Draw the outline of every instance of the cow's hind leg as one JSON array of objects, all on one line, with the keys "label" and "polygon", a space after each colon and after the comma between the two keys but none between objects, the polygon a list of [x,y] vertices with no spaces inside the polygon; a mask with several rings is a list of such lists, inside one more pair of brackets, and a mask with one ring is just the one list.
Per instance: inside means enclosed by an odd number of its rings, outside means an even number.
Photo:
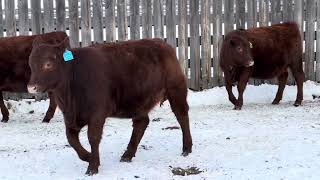
[{"label": "cow's hind leg", "polygon": [[127,149],[122,156],[120,161],[123,162],[131,162],[132,158],[134,157],[137,150],[137,148],[142,138],[147,127],[149,123],[149,119],[148,115],[144,115],[146,116],[142,116],[134,118],[133,119],[133,129],[130,141],[127,147]]},{"label": "cow's hind leg", "polygon": [[83,148],[79,140],[79,134],[80,130],[78,130],[66,127],[66,133],[69,144],[72,146],[77,153],[80,159],[84,161],[89,162],[90,158],[90,154],[87,150]]},{"label": "cow's hind leg", "polygon": [[303,84],[304,80],[305,76],[304,78],[304,73],[302,67],[298,66],[300,67],[291,67],[291,70],[297,84],[297,93],[296,102],[295,100],[294,106],[300,106],[302,102],[303,98]]},{"label": "cow's hind leg", "polygon": [[183,136],[183,149],[182,155],[185,156],[192,152],[192,139],[190,131],[189,120],[188,112],[189,108],[186,98],[187,98],[187,88],[185,83],[184,82],[181,86],[173,87],[168,89],[168,99],[170,103],[171,108],[177,119],[181,127]]},{"label": "cow's hind leg", "polygon": [[3,95],[1,91],[0,92],[0,107],[2,115],[2,119],[1,122],[8,122],[9,118],[9,112],[7,108],[4,103],[3,99]]},{"label": "cow's hind leg", "polygon": [[56,109],[57,105],[55,101],[55,98],[53,93],[51,92],[48,93],[48,94],[50,101],[50,103],[48,109],[44,118],[42,122],[47,123],[49,123],[51,119],[52,119]]},{"label": "cow's hind leg", "polygon": [[275,98],[272,103],[273,104],[279,104],[280,100],[281,101],[283,94],[283,92],[285,88],[287,82],[288,76],[288,71],[286,71],[284,72],[278,76],[278,90]]}]

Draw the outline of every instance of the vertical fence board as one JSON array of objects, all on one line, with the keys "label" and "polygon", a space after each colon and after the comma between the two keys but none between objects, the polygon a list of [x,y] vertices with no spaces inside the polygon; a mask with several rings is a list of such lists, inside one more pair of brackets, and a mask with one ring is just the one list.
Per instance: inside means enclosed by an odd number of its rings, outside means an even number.
[{"label": "vertical fence board", "polygon": [[142,0],[142,8],[143,8],[142,12],[143,16],[142,14],[143,21],[142,25],[143,33],[143,38],[151,38],[152,36],[152,0]]},{"label": "vertical fence board", "polygon": [[18,26],[19,30],[19,35],[28,35],[29,30],[28,17],[28,1],[26,0],[19,0],[18,3],[18,8],[19,22]]},{"label": "vertical fence board", "polygon": [[209,0],[201,0],[201,83],[202,89],[208,89],[211,85],[211,52],[210,54],[211,49],[210,24],[210,5]]},{"label": "vertical fence board", "polygon": [[315,36],[314,25],[316,14],[316,10],[315,12],[316,7],[315,4],[315,0],[308,0],[306,5],[306,35],[305,39],[306,43],[305,50],[305,75],[307,80],[315,80],[314,65],[314,42]]},{"label": "vertical fence board", "polygon": [[292,4],[292,0],[283,0],[283,22],[292,21],[293,19],[293,13]]},{"label": "vertical fence board", "polygon": [[271,18],[271,24],[277,24],[281,22],[281,5],[280,1],[276,0],[277,1],[271,1],[271,11],[272,9]]},{"label": "vertical fence board", "polygon": [[106,42],[114,42],[116,39],[115,18],[115,4],[116,0],[106,0],[105,3],[105,7],[106,25]]},{"label": "vertical fence board", "polygon": [[195,1],[191,0],[190,3],[190,11],[192,15],[191,17],[190,28],[190,63],[191,75],[190,88],[196,90],[200,90],[200,49],[199,44],[200,46],[199,39],[199,1]]},{"label": "vertical fence board", "polygon": [[238,29],[242,28],[240,29],[245,29],[245,0],[236,0],[236,28]]},{"label": "vertical fence board", "polygon": [[219,65],[219,57],[220,43],[222,40],[222,1],[220,0],[213,0],[213,10],[212,14],[213,20],[213,56],[213,86],[219,86],[221,82],[222,76],[222,72]]},{"label": "vertical fence board", "polygon": [[90,7],[90,0],[81,0],[81,36],[82,40],[81,45],[83,47],[87,46],[91,44],[91,24]]},{"label": "vertical fence board", "polygon": [[6,28],[7,36],[15,36],[16,34],[16,23],[14,15],[15,11],[14,6],[14,1],[12,0],[5,0],[5,16]]},{"label": "vertical fence board", "polygon": [[176,47],[176,38],[175,33],[176,29],[175,22],[175,0],[167,0],[166,3],[166,29],[167,41],[172,47]]},{"label": "vertical fence board", "polygon": [[260,28],[262,26],[268,26],[269,16],[268,18],[269,14],[269,12],[268,8],[269,10],[268,3],[270,1],[266,0],[260,0],[259,3],[260,3],[259,6],[259,24]]},{"label": "vertical fence board", "polygon": [[299,26],[300,31],[302,39],[303,41],[304,37],[303,30],[304,12],[304,1],[302,0],[295,0],[294,13],[294,20]]},{"label": "vertical fence board", "polygon": [[188,29],[187,18],[187,0],[179,0],[178,4],[179,14],[179,28],[178,26],[179,32],[178,36],[179,50],[179,60],[182,71],[187,75],[188,71],[188,65],[187,67],[188,62],[187,51],[188,46],[187,42],[188,34],[187,27]]},{"label": "vertical fence board", "polygon": [[2,4],[3,0],[0,0],[0,37],[3,37],[3,35],[5,23],[3,19],[3,15]]},{"label": "vertical fence board", "polygon": [[53,16],[54,18],[53,5],[53,0],[43,0],[44,12],[44,31],[45,33],[50,32],[54,30],[54,20]]},{"label": "vertical fence board", "polygon": [[39,34],[41,33],[40,22],[41,6],[41,5],[39,0],[31,0],[31,14],[32,30],[32,34]]},{"label": "vertical fence board", "polygon": [[317,2],[317,14],[316,18],[317,22],[317,26],[316,39],[317,39],[316,44],[316,49],[317,47],[316,52],[316,81],[319,82],[320,80],[320,3],[318,0]]},{"label": "vertical fence board", "polygon": [[94,41],[97,42],[103,42],[103,34],[102,17],[102,1],[100,0],[94,0],[93,3],[93,21]]},{"label": "vertical fence board", "polygon": [[65,14],[65,0],[56,0],[56,29],[59,31],[65,31],[65,17],[66,19]]},{"label": "vertical fence board", "polygon": [[163,25],[164,27],[163,18],[163,0],[154,0],[153,3],[153,11],[154,17],[153,15],[154,29],[154,33],[155,37],[162,38],[163,38]]},{"label": "vertical fence board", "polygon": [[139,10],[140,0],[131,0],[130,2],[131,14],[130,19],[131,17],[130,24],[130,38],[133,39],[140,39],[140,12]]},{"label": "vertical fence board", "polygon": [[78,10],[78,0],[69,0],[69,34],[71,47],[79,47],[79,27]]},{"label": "vertical fence board", "polygon": [[225,16],[224,21],[225,33],[224,33],[225,35],[234,29],[234,0],[225,0],[224,7],[224,18]]},{"label": "vertical fence board", "polygon": [[118,0],[117,8],[118,26],[118,37],[119,41],[122,41],[127,40],[127,22],[127,17],[126,4],[126,0]]}]

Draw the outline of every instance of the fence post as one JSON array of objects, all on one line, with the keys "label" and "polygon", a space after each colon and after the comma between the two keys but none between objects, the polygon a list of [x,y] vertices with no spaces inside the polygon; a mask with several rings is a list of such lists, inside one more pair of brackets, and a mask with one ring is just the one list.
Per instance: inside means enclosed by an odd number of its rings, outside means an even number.
[{"label": "fence post", "polygon": [[99,42],[99,43],[103,42],[103,34],[102,17],[102,4],[101,0],[93,0],[93,24],[94,38],[94,42]]},{"label": "fence post", "polygon": [[83,47],[87,46],[91,44],[91,24],[90,7],[90,0],[81,0],[81,26],[82,42],[81,46]]},{"label": "fence post", "polygon": [[38,34],[40,34],[41,33],[40,22],[41,7],[40,2],[39,0],[31,0],[31,15],[32,29],[32,33],[33,35]]},{"label": "fence post", "polygon": [[187,21],[187,0],[179,0],[178,5],[179,20],[178,35],[179,56],[179,60],[180,64],[182,70],[188,79],[188,67],[187,46],[188,48],[187,39],[188,32],[187,30],[188,26]]},{"label": "fence post", "polygon": [[15,36],[16,34],[16,22],[14,14],[15,10],[14,1],[12,0],[6,0],[5,3],[5,16],[6,28],[7,36]]},{"label": "fence post", "polygon": [[141,37],[146,38],[151,38],[152,36],[152,0],[142,0],[142,24],[143,36]]},{"label": "fence post", "polygon": [[317,32],[316,40],[317,38],[316,44],[317,42],[316,46],[317,50],[316,48],[316,81],[319,82],[320,80],[320,3],[318,0],[317,3],[317,15],[316,19],[317,23],[317,29],[316,34]]},{"label": "fence post", "polygon": [[271,11],[272,9],[271,16],[271,24],[277,24],[281,22],[281,1],[277,0],[275,1],[271,1]]},{"label": "fence post", "polygon": [[79,28],[78,11],[78,0],[69,0],[69,31],[70,41],[71,47],[79,47]]},{"label": "fence post", "polygon": [[269,16],[268,18],[269,14],[269,7],[268,2],[270,1],[266,0],[260,0],[259,3],[260,3],[259,6],[259,18],[260,16],[259,23],[259,27],[266,26],[268,26]]},{"label": "fence post", "polygon": [[176,29],[175,22],[175,0],[167,0],[166,3],[166,29],[167,41],[176,51],[176,37],[175,33]]},{"label": "fence post", "polygon": [[65,0],[56,0],[56,20],[57,18],[56,25],[56,29],[59,31],[65,31],[65,17],[66,19],[65,12]]},{"label": "fence post", "polygon": [[238,29],[242,28],[240,29],[245,29],[245,0],[236,0],[236,28]]},{"label": "fence post", "polygon": [[191,73],[190,88],[194,90],[200,90],[200,52],[199,33],[199,1],[195,0],[194,1],[190,1],[190,12],[191,16],[190,29],[190,67]]},{"label": "fence post", "polygon": [[164,25],[163,14],[163,0],[155,0],[153,1],[154,13],[153,11],[154,15],[154,33],[155,37],[162,38],[163,38],[163,29]]},{"label": "fence post", "polygon": [[131,0],[130,3],[130,13],[131,11],[130,20],[130,39],[140,39],[140,13],[139,8],[140,4],[140,0]]},{"label": "fence post", "polygon": [[117,6],[118,24],[118,40],[121,41],[127,40],[127,27],[128,29],[127,22],[127,18],[126,4],[126,0],[117,0],[118,2]]},{"label": "fence post", "polygon": [[106,25],[106,42],[114,42],[116,39],[115,18],[115,4],[116,0],[106,0],[105,3],[105,7]]},{"label": "fence post", "polygon": [[219,63],[219,59],[220,45],[222,41],[222,1],[220,0],[214,0],[213,3],[213,15],[212,13],[213,21],[213,66],[213,86],[217,86],[222,85],[222,72]]},{"label": "fence post", "polygon": [[314,43],[315,35],[314,24],[316,17],[316,5],[314,0],[309,0],[307,1],[306,2],[306,32],[305,45],[306,43],[305,50],[305,71],[306,79],[309,80],[315,80],[314,65]]},{"label": "fence post", "polygon": [[224,7],[224,28],[225,26],[224,31],[225,31],[224,35],[228,34],[230,31],[234,30],[234,0],[225,0]]},{"label": "fence post", "polygon": [[43,0],[44,10],[44,31],[45,33],[50,32],[54,30],[54,20],[53,16],[54,18],[53,5],[53,0]]},{"label": "fence post", "polygon": [[211,52],[211,47],[210,26],[210,5],[209,0],[201,0],[201,50],[201,77],[201,83],[202,89],[207,89],[212,86],[211,85]]},{"label": "fence post", "polygon": [[18,2],[18,6],[19,22],[18,26],[19,28],[19,35],[28,35],[29,30],[28,17],[28,1],[26,0],[19,0]]}]

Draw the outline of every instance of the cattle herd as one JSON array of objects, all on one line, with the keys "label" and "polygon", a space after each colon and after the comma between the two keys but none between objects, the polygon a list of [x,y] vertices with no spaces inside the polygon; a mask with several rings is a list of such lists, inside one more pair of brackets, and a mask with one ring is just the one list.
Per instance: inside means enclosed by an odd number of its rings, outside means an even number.
[{"label": "cattle herd", "polygon": [[[89,163],[86,174],[91,175],[98,173],[98,168],[100,164],[99,146],[106,117],[132,118],[133,128],[131,138],[126,150],[120,160],[124,162],[130,162],[135,155],[138,146],[149,123],[148,113],[160,102],[168,100],[182,130],[182,155],[186,156],[192,152],[192,138],[190,133],[187,97],[187,82],[178,62],[174,48],[160,39],[146,39],[112,43],[96,44],[81,48],[71,48],[67,34],[63,32],[53,32],[40,35],[0,38],[0,50],[2,55],[0,59],[0,106],[2,114],[2,122],[7,122],[9,118],[9,113],[3,101],[2,91],[38,93],[48,92],[50,100],[49,108],[42,122],[49,122],[58,106],[63,113],[66,130],[66,135],[69,143],[77,153],[80,159]],[[245,30],[240,29],[228,33],[223,40],[220,56],[220,65],[224,73],[225,82],[230,101],[234,104],[234,109],[240,110],[243,104],[243,93],[249,78],[267,79],[277,77],[279,84],[278,91],[272,104],[278,104],[281,99],[288,77],[288,69],[290,69],[297,83],[297,96],[294,106],[300,106],[303,98],[303,87],[304,75],[302,67],[302,43],[299,30],[295,23],[288,22],[282,24]],[[86,124],[88,128],[88,137],[92,152],[87,151],[81,144],[79,140],[79,132]],[[237,99],[232,92],[232,86],[236,81],[239,94]]]}]

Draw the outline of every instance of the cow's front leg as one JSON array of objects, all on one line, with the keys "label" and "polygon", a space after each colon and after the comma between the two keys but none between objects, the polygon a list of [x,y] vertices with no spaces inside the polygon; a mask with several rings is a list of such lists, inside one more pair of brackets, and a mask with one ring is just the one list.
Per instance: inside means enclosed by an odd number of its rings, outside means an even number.
[{"label": "cow's front leg", "polygon": [[232,79],[231,75],[227,72],[223,75],[225,75],[224,78],[225,78],[226,88],[228,95],[229,101],[234,105],[238,104],[237,103],[237,100],[232,91]]},{"label": "cow's front leg", "polygon": [[93,175],[98,173],[98,167],[100,166],[99,147],[103,131],[103,128],[105,120],[104,118],[93,118],[95,119],[91,119],[88,125],[88,137],[91,148],[91,154],[88,168],[86,172],[87,175]]},{"label": "cow's front leg", "polygon": [[74,129],[66,127],[66,133],[69,144],[72,146],[77,153],[80,159],[84,161],[89,162],[90,158],[90,153],[85,149],[84,149],[79,140],[79,135],[80,129]]},{"label": "cow's front leg", "polygon": [[249,71],[243,70],[243,72],[242,72],[237,86],[238,92],[238,99],[237,103],[234,108],[236,110],[241,110],[241,109],[243,105],[243,94],[245,89],[250,76],[250,75]]}]

